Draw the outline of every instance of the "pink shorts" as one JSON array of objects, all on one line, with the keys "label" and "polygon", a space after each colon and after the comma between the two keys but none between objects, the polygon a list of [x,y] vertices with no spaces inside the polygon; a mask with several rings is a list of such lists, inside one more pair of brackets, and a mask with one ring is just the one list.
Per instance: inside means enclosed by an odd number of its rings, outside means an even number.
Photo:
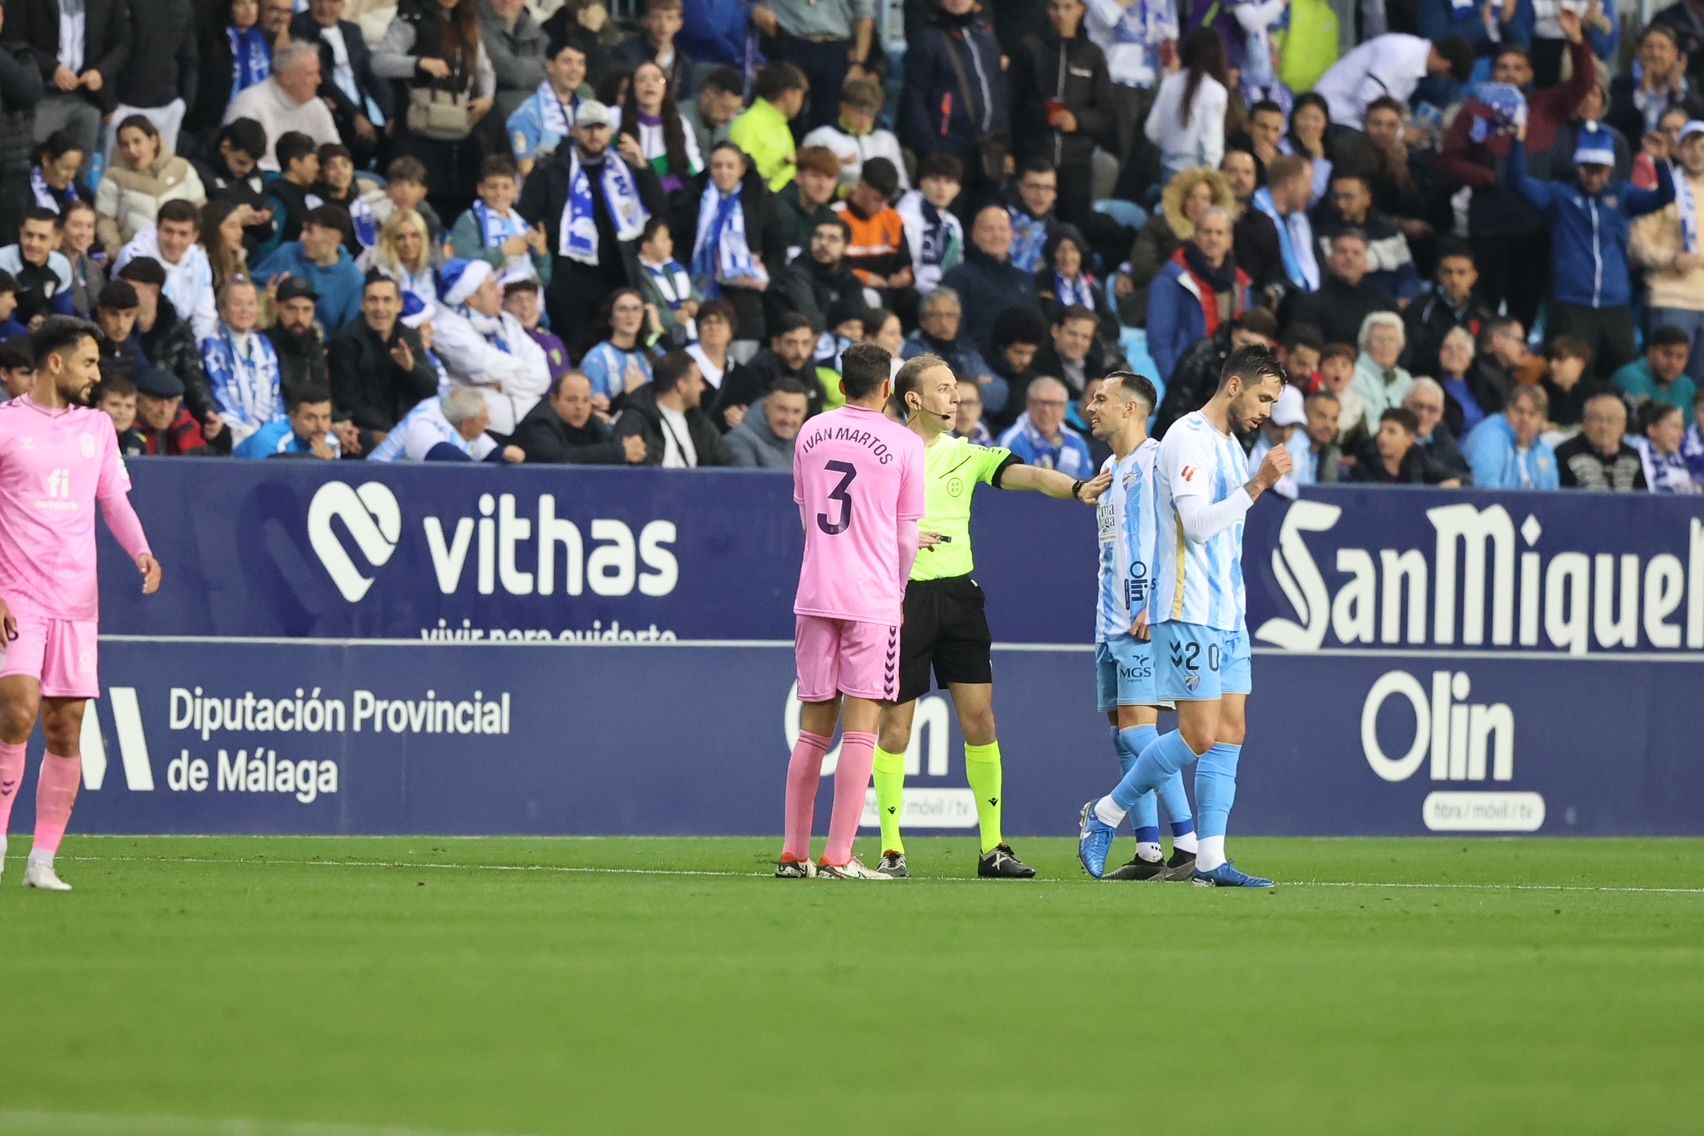
[{"label": "pink shorts", "polygon": [[65,620],[14,612],[18,625],[18,640],[0,643],[0,678],[22,676],[39,679],[41,696],[55,698],[94,698],[99,696],[97,669],[97,622],[92,620]]},{"label": "pink shorts", "polygon": [[875,701],[894,701],[898,697],[900,627],[806,615],[796,615],[795,642],[799,699],[803,702],[825,702],[843,694]]}]

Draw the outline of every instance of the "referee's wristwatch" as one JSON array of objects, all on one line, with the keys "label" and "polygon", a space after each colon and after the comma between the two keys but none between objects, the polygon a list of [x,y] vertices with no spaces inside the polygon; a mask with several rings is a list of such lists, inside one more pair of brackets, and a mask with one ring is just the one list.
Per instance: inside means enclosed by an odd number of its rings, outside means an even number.
[{"label": "referee's wristwatch", "polygon": [[1076,479],[1072,487],[1071,496],[1075,499],[1081,501],[1080,492],[1083,487],[1086,483],[1084,479]]}]

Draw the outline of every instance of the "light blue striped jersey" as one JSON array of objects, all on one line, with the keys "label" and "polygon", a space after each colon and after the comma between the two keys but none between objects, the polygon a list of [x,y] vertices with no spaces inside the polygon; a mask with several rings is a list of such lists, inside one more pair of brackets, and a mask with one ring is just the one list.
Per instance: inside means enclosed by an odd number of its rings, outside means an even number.
[{"label": "light blue striped jersey", "polygon": [[1197,410],[1174,423],[1161,442],[1154,472],[1157,522],[1152,622],[1185,622],[1233,632],[1245,628],[1246,604],[1242,567],[1243,518],[1203,543],[1187,539],[1175,508],[1177,499],[1196,496],[1209,505],[1227,499],[1248,481],[1247,459],[1238,440],[1216,428]]},{"label": "light blue striped jersey", "polygon": [[1108,457],[1101,470],[1112,474],[1112,484],[1098,502],[1099,570],[1095,642],[1102,643],[1131,632],[1136,617],[1147,608],[1151,596],[1155,538],[1154,467],[1160,444],[1150,437],[1122,459]]}]

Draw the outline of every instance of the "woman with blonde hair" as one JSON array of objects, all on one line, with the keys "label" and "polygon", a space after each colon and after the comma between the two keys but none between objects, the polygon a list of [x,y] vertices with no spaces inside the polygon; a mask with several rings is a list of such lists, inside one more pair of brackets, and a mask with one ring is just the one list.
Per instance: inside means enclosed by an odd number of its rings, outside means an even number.
[{"label": "woman with blonde hair", "polygon": [[425,221],[416,210],[399,208],[393,211],[380,230],[376,243],[360,258],[359,265],[364,271],[376,270],[396,281],[404,296],[414,295],[429,309],[436,304],[436,283],[434,277],[434,258]]},{"label": "woman with blonde hair", "polygon": [[170,200],[186,200],[200,208],[208,198],[198,173],[187,160],[168,149],[157,126],[145,116],[138,114],[125,118],[117,128],[114,159],[101,179],[95,200],[98,239],[110,255],[115,255],[139,232],[154,226],[161,205]]},{"label": "woman with blonde hair", "polygon": [[1125,326],[1142,327],[1146,324],[1149,289],[1154,279],[1183,244],[1193,237],[1195,223],[1209,208],[1221,208],[1236,213],[1236,201],[1228,183],[1217,169],[1198,168],[1183,171],[1164,188],[1160,208],[1150,218],[1135,240],[1126,265],[1119,270],[1114,279],[1120,317]]}]

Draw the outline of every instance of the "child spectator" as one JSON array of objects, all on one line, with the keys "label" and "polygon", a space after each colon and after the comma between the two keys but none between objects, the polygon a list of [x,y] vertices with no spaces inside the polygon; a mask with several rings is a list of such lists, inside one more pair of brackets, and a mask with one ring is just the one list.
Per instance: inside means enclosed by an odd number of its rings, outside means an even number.
[{"label": "child spectator", "polygon": [[947,153],[934,153],[921,158],[917,167],[918,187],[906,193],[897,205],[910,249],[917,293],[923,295],[934,289],[944,274],[964,259],[965,242],[962,221],[950,210],[962,191],[963,167],[959,159]]},{"label": "child spectator", "polygon": [[147,454],[147,440],[137,428],[137,393],[134,384],[127,376],[102,377],[95,391],[94,400],[96,408],[107,414],[112,421],[118,438],[120,452],[124,457],[141,456]]},{"label": "child spectator", "polygon": [[852,228],[846,259],[858,281],[878,295],[881,306],[899,312],[902,318],[916,307],[915,277],[902,217],[890,203],[900,184],[896,166],[886,158],[876,156],[865,165],[861,178],[848,199],[835,205],[835,210]]},{"label": "child spectator", "polygon": [[638,261],[641,272],[639,286],[648,306],[656,312],[664,339],[671,344],[683,346],[697,338],[694,320],[703,299],[702,292],[695,287],[687,270],[674,256],[673,239],[668,226],[662,218],[653,218],[646,223],[639,246]]},{"label": "child spectator", "polygon": [[909,191],[902,151],[895,134],[876,125],[885,101],[881,85],[873,79],[853,78],[846,82],[841,93],[839,124],[817,127],[804,137],[802,146],[824,146],[834,152],[839,162],[839,179],[842,192],[848,195],[859,182],[860,174],[869,160],[879,157],[889,160],[898,172],[900,190]]},{"label": "child spectator", "polygon": [[451,245],[456,258],[484,260],[502,276],[539,280],[548,279],[551,265],[542,230],[530,227],[513,206],[519,194],[518,175],[513,160],[499,154],[485,158],[476,190],[478,197],[469,210],[456,221],[451,234]]}]

